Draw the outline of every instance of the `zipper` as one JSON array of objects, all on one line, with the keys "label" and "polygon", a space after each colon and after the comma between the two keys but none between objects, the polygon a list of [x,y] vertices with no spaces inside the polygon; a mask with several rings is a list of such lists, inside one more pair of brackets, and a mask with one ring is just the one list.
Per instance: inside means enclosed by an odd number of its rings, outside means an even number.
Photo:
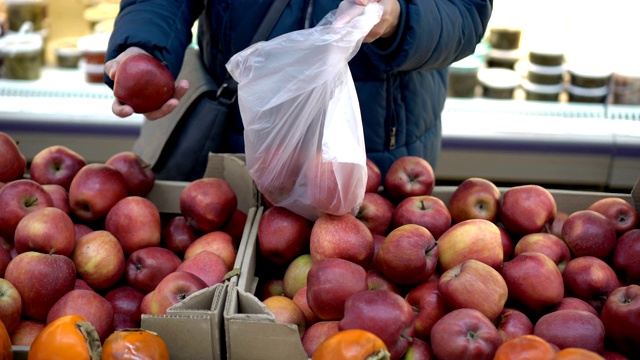
[{"label": "zipper", "polygon": [[388,120],[388,149],[391,150],[395,149],[397,145],[396,141],[397,127],[397,121],[396,114],[394,110],[393,94],[392,77],[387,75],[385,80],[386,86],[387,97],[386,112],[386,117]]}]

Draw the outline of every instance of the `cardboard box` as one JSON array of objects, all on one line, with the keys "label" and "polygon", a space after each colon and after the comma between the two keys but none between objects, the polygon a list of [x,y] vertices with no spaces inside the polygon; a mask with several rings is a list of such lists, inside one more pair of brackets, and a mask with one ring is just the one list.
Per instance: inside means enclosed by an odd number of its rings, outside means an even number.
[{"label": "cardboard box", "polygon": [[[273,360],[287,359],[292,360],[304,360],[308,359],[307,355],[302,346],[296,326],[275,323],[274,317],[254,295],[259,275],[259,269],[256,269],[256,257],[257,251],[255,234],[263,211],[262,207],[257,211],[244,258],[239,278],[229,284],[227,301],[224,311],[224,323],[226,338],[227,359],[239,360],[250,359]],[[607,197],[620,197],[637,208],[640,212],[640,178],[630,194],[620,194],[597,192],[574,191],[549,189],[556,200],[557,209],[568,213],[584,209],[597,200]],[[447,203],[456,186],[436,186],[431,194]],[[500,188],[503,193],[507,188]]]}]

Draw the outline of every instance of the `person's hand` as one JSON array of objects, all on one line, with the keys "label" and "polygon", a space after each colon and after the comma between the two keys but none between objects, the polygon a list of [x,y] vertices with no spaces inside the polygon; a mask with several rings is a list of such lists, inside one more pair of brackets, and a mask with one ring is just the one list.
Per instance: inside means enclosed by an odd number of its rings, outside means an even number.
[{"label": "person's hand", "polygon": [[[150,120],[155,120],[164,117],[177,107],[181,98],[185,95],[189,87],[188,81],[184,80],[180,80],[176,85],[173,98],[169,99],[160,109],[144,114],[145,117]],[[125,57],[139,53],[149,54],[142,49],[137,47],[130,47],[115,58],[105,63],[105,72],[112,80],[116,79],[118,66]],[[132,115],[134,112],[131,106],[121,103],[115,98],[112,105],[112,112],[117,116],[123,118]]]},{"label": "person's hand", "polygon": [[381,19],[364,38],[363,42],[369,43],[379,38],[387,38],[392,36],[396,31],[399,23],[400,11],[400,6],[397,0],[353,0],[356,4],[364,6],[371,2],[378,2],[383,8],[383,13]]}]

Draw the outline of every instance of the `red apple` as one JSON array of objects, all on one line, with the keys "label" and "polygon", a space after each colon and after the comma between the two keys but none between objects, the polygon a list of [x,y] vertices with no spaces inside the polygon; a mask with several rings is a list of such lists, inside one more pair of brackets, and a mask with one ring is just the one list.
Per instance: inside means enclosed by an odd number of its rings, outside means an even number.
[{"label": "red apple", "polygon": [[501,194],[497,186],[492,181],[482,178],[472,177],[464,180],[456,187],[448,201],[448,208],[453,222],[458,223],[465,220],[474,219],[483,219],[496,223],[499,214]]},{"label": "red apple", "polygon": [[620,235],[637,227],[640,217],[634,206],[630,203],[620,198],[614,197],[607,197],[596,201],[587,208],[587,210],[593,210],[603,215],[613,223],[617,234]]},{"label": "red apple", "polygon": [[566,265],[571,259],[571,253],[569,248],[563,240],[550,233],[533,233],[523,236],[516,244],[514,250],[514,257],[525,252],[533,251],[542,253],[546,255],[557,264],[558,268],[563,271]]},{"label": "red apple", "polygon": [[569,214],[563,211],[557,211],[556,215],[555,215],[548,227],[547,231],[552,234],[562,239],[562,228],[565,222],[569,215]]},{"label": "red apple", "polygon": [[153,297],[155,291],[152,291],[144,296],[140,304],[140,310],[141,314],[145,314],[150,315],[152,314],[151,309],[151,301]]},{"label": "red apple", "polygon": [[562,238],[566,243],[571,251],[573,257],[592,256],[602,259],[606,258],[612,253],[616,246],[617,238],[615,227],[611,221],[603,215],[592,210],[581,210],[571,213],[567,219],[566,219],[562,229]]},{"label": "red apple", "polygon": [[530,184],[517,186],[507,189],[503,194],[499,217],[506,230],[514,234],[523,235],[542,231],[550,220],[553,219],[557,211],[555,199],[551,193],[544,187],[537,185]]},{"label": "red apple", "polygon": [[76,278],[75,281],[74,289],[81,289],[95,291],[95,290],[88,285],[84,280],[80,278]]},{"label": "red apple", "polygon": [[49,253],[53,251],[58,254],[70,257],[76,245],[75,236],[75,230],[73,221],[69,215],[63,211],[55,207],[46,207],[35,210],[25,215],[16,226],[14,241],[15,248],[18,253],[23,253],[29,251],[35,251],[45,253]]},{"label": "red apple", "polygon": [[503,262],[509,261],[513,258],[515,246],[514,241],[511,236],[502,226],[498,226],[500,232],[502,244],[503,252]]},{"label": "red apple", "polygon": [[155,289],[149,305],[151,314],[156,315],[162,315],[166,314],[168,308],[182,301],[192,294],[207,287],[204,281],[194,274],[182,271],[176,271],[164,277]]},{"label": "red apple", "polygon": [[640,352],[640,334],[638,330],[640,327],[640,286],[633,283],[632,285],[620,287],[611,292],[607,298],[602,309],[600,316],[605,329],[605,338],[613,344],[613,349],[630,356],[637,356]]},{"label": "red apple", "polygon": [[288,264],[295,258],[308,251],[311,232],[312,224],[308,219],[289,210],[283,207],[277,206],[273,206],[264,211],[259,221],[257,233],[257,239],[260,253],[267,259],[277,264]]},{"label": "red apple", "polygon": [[504,308],[498,317],[496,324],[502,341],[505,342],[523,335],[533,334],[534,325],[528,316],[521,311],[511,308]]},{"label": "red apple", "polygon": [[435,272],[438,261],[438,254],[439,248],[434,238],[429,231],[421,225],[411,224],[407,224],[394,229],[387,236],[381,246],[377,254],[376,260],[377,266],[384,275],[394,282],[400,284],[417,284],[428,280]]},{"label": "red apple", "polygon": [[176,254],[165,248],[159,247],[147,247],[134,251],[127,259],[125,269],[125,277],[128,284],[145,294],[150,292],[155,289],[162,279],[171,273],[175,272],[182,261]]},{"label": "red apple", "polygon": [[275,322],[278,323],[291,324],[297,326],[300,338],[302,337],[306,328],[306,319],[304,313],[292,299],[288,297],[280,295],[275,295],[263,300],[264,305],[274,317]]},{"label": "red apple", "polygon": [[23,315],[36,320],[45,320],[50,309],[59,299],[75,287],[76,271],[72,260],[68,256],[53,254],[45,254],[37,252],[26,252],[16,256],[9,264],[5,273],[5,278],[17,288],[22,300]]},{"label": "red apple", "polygon": [[555,263],[547,256],[541,253],[535,252],[525,252],[515,257],[511,260],[503,264],[499,271],[507,284],[508,290],[509,301],[518,306],[518,310],[521,310],[529,316],[537,314],[547,307],[557,304],[564,296],[564,284],[562,274]]},{"label": "red apple", "polygon": [[560,310],[545,314],[536,321],[533,334],[540,337],[562,349],[573,347],[586,349],[600,354],[604,349],[604,343],[605,329],[601,320],[595,315],[587,311],[573,310]]},{"label": "red apple", "polygon": [[308,329],[311,326],[316,323],[320,320],[316,314],[312,311],[308,304],[307,297],[307,286],[305,285],[296,292],[292,298],[293,302],[301,309],[305,317],[306,328]]},{"label": "red apple", "polygon": [[452,226],[446,232],[442,234],[438,240],[439,256],[439,263],[441,271],[445,271],[454,266],[468,259],[475,259],[497,269],[502,265],[504,255],[500,230],[495,224],[487,220],[481,219],[471,219],[463,221]]},{"label": "red apple", "polygon": [[80,169],[87,164],[86,159],[80,154],[66,146],[62,145],[53,145],[45,148],[38,152],[33,158],[29,167],[30,178],[42,185],[49,184],[54,184],[62,186],[66,190],[68,190],[73,179]]},{"label": "red apple", "polygon": [[176,271],[183,271],[193,273],[199,277],[209,286],[222,283],[226,274],[231,270],[227,265],[223,258],[212,252],[206,250],[200,252],[193,256],[183,261],[176,269]]},{"label": "red apple", "polygon": [[562,310],[581,310],[593,313],[594,315],[598,316],[598,312],[596,310],[592,305],[581,299],[576,297],[570,296],[565,296],[560,302],[550,308],[549,312],[553,311]]},{"label": "red apple", "polygon": [[0,247],[0,278],[4,278],[4,275],[7,267],[12,258],[10,252],[10,250],[8,250],[2,247]]},{"label": "red apple", "polygon": [[60,185],[56,184],[45,184],[41,186],[48,192],[51,197],[53,201],[53,206],[60,209],[67,214],[71,213],[69,202],[68,191]]},{"label": "red apple", "polygon": [[0,182],[8,183],[15,180],[21,179],[25,174],[27,167],[27,163],[26,158],[19,148],[17,143],[12,136],[4,132],[0,132],[0,153],[3,155],[0,158]]},{"label": "red apple", "polygon": [[220,230],[229,234],[233,239],[237,247],[239,247],[247,225],[247,214],[240,209],[236,209],[231,216],[225,223]]},{"label": "red apple", "polygon": [[415,325],[415,337],[430,342],[431,331],[435,323],[448,312],[438,288],[438,281],[431,281],[431,280],[415,286],[410,289],[405,298],[411,306],[418,310],[414,321]]},{"label": "red apple", "polygon": [[392,163],[383,180],[385,193],[392,199],[396,201],[412,196],[430,195],[435,185],[435,177],[433,169],[429,162],[422,158],[415,156],[403,156],[398,158]]},{"label": "red apple", "polygon": [[446,205],[443,201],[436,197],[428,195],[421,196],[414,196],[408,197],[401,201],[396,207],[393,213],[393,226],[396,228],[406,224],[418,224],[428,229],[436,240],[447,230],[451,227],[451,216]]},{"label": "red apple", "polygon": [[386,345],[392,359],[400,359],[409,346],[409,341],[415,333],[413,308],[401,295],[384,290],[365,290],[351,295],[347,299],[344,306],[344,316],[339,323],[340,330],[353,329],[361,329],[366,330],[378,336]]},{"label": "red apple", "polygon": [[94,326],[102,342],[113,332],[114,310],[110,302],[101,295],[93,291],[85,290],[72,290],[59,299],[53,306],[46,317],[46,323],[48,324],[66,315],[79,315],[83,317]]},{"label": "red apple", "polygon": [[314,262],[307,275],[307,300],[310,308],[321,320],[338,320],[342,318],[344,314],[344,309],[347,298],[351,295],[368,289],[365,269],[361,266],[355,263],[339,258],[329,258]]},{"label": "red apple", "polygon": [[600,355],[605,359],[603,360],[629,360],[629,358],[617,352],[612,351],[608,350],[605,349]]},{"label": "red apple", "polygon": [[199,231],[206,232],[216,230],[222,226],[233,214],[237,207],[237,198],[235,192],[226,180],[218,178],[202,178],[189,183],[183,190],[180,196],[180,209],[182,214],[187,220],[189,224]]},{"label": "red apple", "polygon": [[373,234],[387,235],[386,234],[392,225],[394,206],[392,202],[378,193],[374,192],[366,192],[358,210],[356,217],[365,224]]},{"label": "red apple", "polygon": [[325,259],[332,258],[341,258],[356,263],[364,268],[368,268],[373,258],[374,249],[373,236],[370,230],[359,220],[354,216],[350,214],[346,214],[338,216],[334,215],[324,214],[317,219],[313,225],[310,237],[310,254],[315,262]]},{"label": "red apple", "polygon": [[17,327],[11,335],[11,341],[12,345],[17,346],[30,346],[39,333],[44,329],[46,325],[43,321],[39,321],[23,319],[19,323]]},{"label": "red apple", "polygon": [[640,262],[637,261],[640,257],[640,229],[633,229],[620,236],[614,249],[612,267],[620,274],[619,277],[624,281],[629,283],[640,284]]},{"label": "red apple", "polygon": [[377,192],[382,184],[382,176],[381,172],[379,168],[374,161],[367,157],[366,163],[367,173],[367,179],[366,183],[365,192]]},{"label": "red apple", "polygon": [[141,314],[140,305],[145,295],[141,292],[130,286],[126,285],[122,285],[113,288],[106,293],[104,297],[112,305],[114,312],[114,325],[113,330],[116,331],[128,328],[140,328]]},{"label": "red apple", "polygon": [[122,173],[125,179],[129,196],[141,196],[143,197],[149,194],[155,184],[155,174],[151,166],[137,154],[132,151],[122,151],[111,156],[104,164],[112,166]]},{"label": "red apple", "polygon": [[488,265],[476,260],[469,259],[453,267],[441,274],[438,283],[438,290],[441,295],[446,308],[450,311],[461,308],[472,308],[479,311],[492,321],[495,321],[501,313],[507,300],[508,292],[507,284],[498,271]]},{"label": "red apple", "polygon": [[22,300],[20,294],[17,289],[9,280],[0,277],[0,320],[4,325],[8,333],[11,334],[15,331],[18,326],[21,319],[22,309]]},{"label": "red apple", "polygon": [[368,289],[373,290],[385,290],[396,293],[402,296],[403,292],[398,285],[383,274],[379,270],[371,269],[367,271],[367,279]]},{"label": "red apple", "polygon": [[114,96],[122,103],[131,106],[134,112],[144,114],[161,108],[163,104],[173,97],[175,86],[173,76],[167,67],[154,57],[144,53],[137,53],[126,57],[119,65],[114,81]]},{"label": "red apple", "polygon": [[476,309],[463,308],[449,312],[439,320],[432,328],[430,343],[436,359],[458,359],[491,360],[498,348],[502,344],[502,340],[496,326],[485,316]]},{"label": "red apple", "polygon": [[301,339],[302,345],[310,359],[313,355],[319,344],[326,340],[330,336],[338,332],[339,330],[339,321],[320,321],[308,327]]},{"label": "red apple", "polygon": [[117,238],[126,254],[131,254],[137,250],[146,247],[159,246],[161,241],[162,225],[159,211],[155,204],[146,198],[138,196],[127,196],[119,201],[108,211],[105,221],[105,229],[110,232]]},{"label": "red apple", "polygon": [[284,295],[283,279],[279,278],[272,278],[270,279],[260,279],[261,281],[259,284],[259,290],[256,294],[261,301],[271,296]]},{"label": "red apple", "polygon": [[184,261],[194,256],[201,251],[209,251],[221,257],[225,262],[229,269],[233,269],[235,265],[235,261],[237,256],[237,253],[234,242],[230,235],[221,231],[212,231],[201,236],[197,239],[186,249],[183,259]]},{"label": "red apple", "polygon": [[196,240],[198,236],[196,234],[194,230],[187,222],[186,217],[179,215],[171,218],[163,228],[161,236],[161,245],[170,250],[180,257],[182,258],[188,246]]},{"label": "red apple", "polygon": [[85,224],[79,223],[74,223],[75,235],[76,241],[82,237],[83,236],[95,230],[92,229],[92,228]]},{"label": "red apple", "polygon": [[18,224],[23,217],[29,213],[41,208],[53,206],[53,200],[47,191],[39,184],[32,180],[24,179],[11,181],[0,189],[0,220],[0,235],[9,241],[13,241],[15,230]]},{"label": "red apple", "polygon": [[379,250],[379,249],[386,238],[386,236],[381,235],[377,234],[373,234],[374,251],[374,255],[369,267],[369,269],[372,269],[379,270],[379,268],[377,264],[377,254]]},{"label": "red apple", "polygon": [[127,196],[127,192],[126,181],[121,173],[116,169],[108,165],[96,163],[86,165],[79,170],[69,186],[69,200],[72,213],[80,219],[86,221],[94,221],[104,218],[112,207],[119,201]]},{"label": "red apple", "polygon": [[111,288],[122,279],[124,273],[126,260],[122,247],[116,238],[110,232],[103,230],[96,230],[80,238],[78,241],[71,257],[75,265],[78,276],[84,280],[90,287],[99,291]]},{"label": "red apple", "polygon": [[292,260],[286,268],[283,278],[283,287],[284,295],[292,299],[297,292],[301,288],[307,285],[307,274],[313,264],[313,260],[310,254],[303,254]]},{"label": "red apple", "polygon": [[598,313],[599,313],[608,295],[614,290],[620,286],[618,279],[613,269],[604,261],[598,258],[591,256],[584,256],[575,258],[568,262],[562,275],[566,290],[568,295],[576,297],[585,301],[594,307]]},{"label": "red apple", "polygon": [[420,339],[414,337],[411,341],[409,346],[403,357],[403,360],[436,360],[435,356],[430,346],[427,342]]}]

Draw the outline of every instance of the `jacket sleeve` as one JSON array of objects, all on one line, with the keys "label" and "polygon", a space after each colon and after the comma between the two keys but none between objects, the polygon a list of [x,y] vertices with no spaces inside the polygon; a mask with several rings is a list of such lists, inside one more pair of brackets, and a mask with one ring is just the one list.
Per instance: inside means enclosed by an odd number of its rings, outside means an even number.
[{"label": "jacket sleeve", "polygon": [[363,47],[373,62],[384,72],[417,70],[422,69],[442,68],[473,53],[476,46],[481,40],[485,33],[492,10],[494,0],[399,0],[401,7],[401,15],[397,33],[389,39],[378,40]]},{"label": "jacket sleeve", "polygon": [[[110,38],[106,57],[107,61],[112,59],[129,47],[136,46],[145,50],[166,64],[175,78],[181,67],[186,47],[191,43],[192,37],[191,28],[203,9],[203,0],[123,0],[120,5],[120,9],[114,24],[114,28]],[[113,88],[113,82],[105,74],[105,83]]]}]

